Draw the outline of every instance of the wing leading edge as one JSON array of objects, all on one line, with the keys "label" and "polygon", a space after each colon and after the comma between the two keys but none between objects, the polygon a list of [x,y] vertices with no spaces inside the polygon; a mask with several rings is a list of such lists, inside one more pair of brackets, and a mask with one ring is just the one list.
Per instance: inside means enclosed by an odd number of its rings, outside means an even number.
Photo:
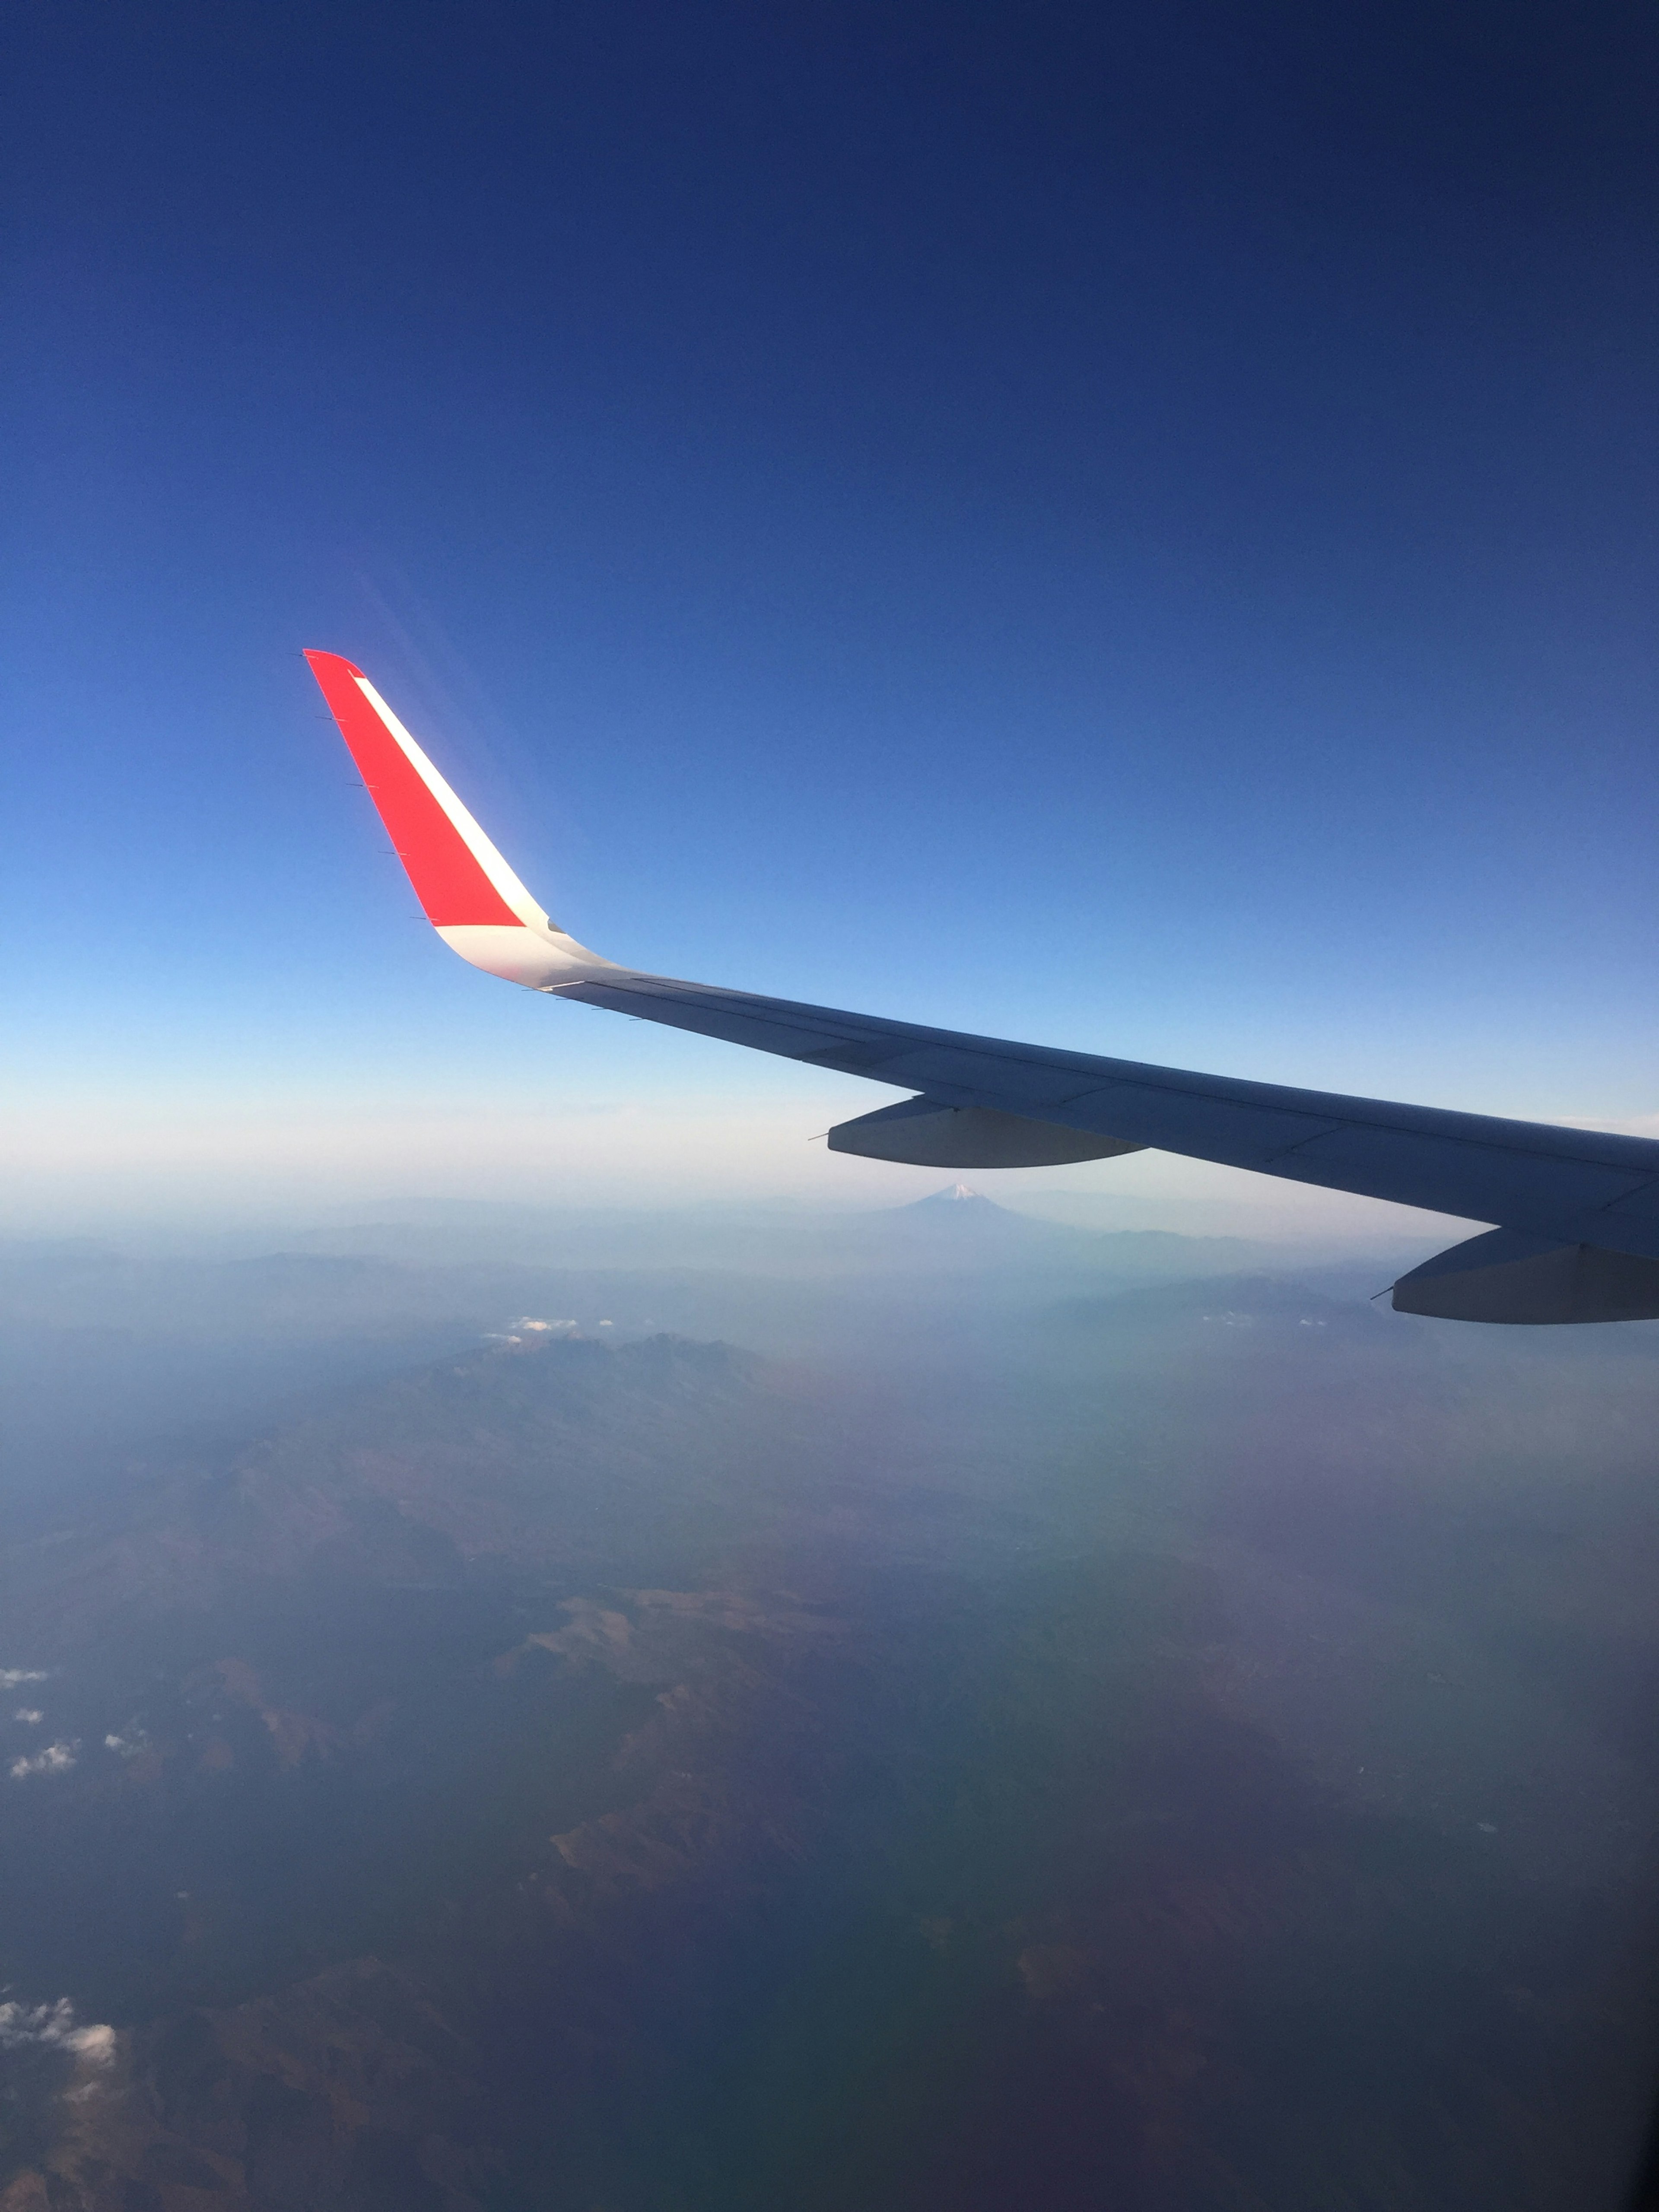
[{"label": "wing leading edge", "polygon": [[1659,1317],[1659,1141],[1296,1089],[964,1034],[670,979],[604,960],[549,920],[362,672],[338,655],[307,655],[426,911],[447,944],[477,967],[531,988],[906,1090],[918,1096],[830,1133],[833,1148],[931,1164],[1028,1165],[1153,1148],[1492,1224],[1496,1230],[1441,1255],[1395,1285],[1396,1308],[1449,1317],[1525,1322]]}]

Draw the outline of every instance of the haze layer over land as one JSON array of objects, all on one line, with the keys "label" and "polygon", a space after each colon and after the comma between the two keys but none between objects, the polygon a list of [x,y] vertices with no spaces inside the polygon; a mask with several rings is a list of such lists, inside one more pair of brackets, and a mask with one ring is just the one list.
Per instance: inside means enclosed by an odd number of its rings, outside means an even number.
[{"label": "haze layer over land", "polygon": [[946,1189],[914,1206],[823,1218],[713,1209],[673,1219],[410,1216],[296,1232],[285,1251],[13,1245],[0,1276],[8,1392],[3,1735],[4,2210],[254,2208],[924,2207],[1325,2208],[1334,2203],[1612,2208],[1635,2149],[1659,2039],[1653,2015],[1656,1328],[1483,1332],[1407,1321],[1371,1301],[1378,1263],[1028,1219]]}]

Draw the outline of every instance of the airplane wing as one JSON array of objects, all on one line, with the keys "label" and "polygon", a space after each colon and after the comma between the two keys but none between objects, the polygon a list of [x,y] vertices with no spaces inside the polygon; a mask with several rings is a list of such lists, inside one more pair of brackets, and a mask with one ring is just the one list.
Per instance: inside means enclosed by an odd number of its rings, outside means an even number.
[{"label": "airplane wing", "polygon": [[831,1149],[940,1168],[1034,1165],[1105,1157],[1150,1147],[1494,1224],[1395,1284],[1395,1309],[1450,1318],[1544,1322],[1659,1317],[1659,1141],[1279,1086],[956,1032],[672,979],[615,963],[580,945],[537,904],[367,678],[342,656],[312,651],[306,655],[428,915],[448,945],[476,967],[527,988],[870,1079],[916,1094],[830,1132]]}]

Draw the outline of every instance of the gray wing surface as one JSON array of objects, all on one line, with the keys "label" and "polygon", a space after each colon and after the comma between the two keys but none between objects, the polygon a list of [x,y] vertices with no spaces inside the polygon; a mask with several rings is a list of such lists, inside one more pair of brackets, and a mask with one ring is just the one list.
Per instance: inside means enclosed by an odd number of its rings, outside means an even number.
[{"label": "gray wing surface", "polygon": [[622,970],[543,988],[554,994],[923,1094],[951,1106],[989,1108],[1194,1158],[1508,1228],[1558,1243],[1583,1243],[1659,1260],[1659,1140],[1306,1091],[944,1030]]}]

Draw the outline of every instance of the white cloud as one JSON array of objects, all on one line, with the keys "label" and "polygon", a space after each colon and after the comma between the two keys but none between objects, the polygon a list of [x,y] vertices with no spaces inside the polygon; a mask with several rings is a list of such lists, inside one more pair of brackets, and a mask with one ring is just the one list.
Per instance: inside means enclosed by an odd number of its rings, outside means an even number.
[{"label": "white cloud", "polygon": [[14,2001],[0,2003],[0,2050],[29,2045],[62,2048],[99,2066],[107,2064],[115,2055],[116,2034],[114,2028],[103,2023],[76,2027],[71,2001],[62,1997],[53,2004],[32,2007]]},{"label": "white cloud", "polygon": [[40,1710],[24,1707],[20,1707],[14,1713],[15,1721],[29,1725],[39,1725],[44,1720],[44,1714]]},{"label": "white cloud", "polygon": [[9,1691],[27,1683],[40,1682],[49,1679],[45,1670],[14,1668],[10,1669],[0,1669],[0,1692]]},{"label": "white cloud", "polygon": [[11,1762],[9,1771],[13,1778],[21,1779],[37,1773],[59,1773],[68,1771],[76,1764],[80,1744],[77,1739],[73,1742],[60,1741],[52,1744],[33,1757],[20,1757]]},{"label": "white cloud", "polygon": [[137,1756],[149,1747],[149,1739],[142,1730],[137,1730],[129,1738],[114,1733],[107,1734],[104,1739],[105,1747],[125,1759]]}]

